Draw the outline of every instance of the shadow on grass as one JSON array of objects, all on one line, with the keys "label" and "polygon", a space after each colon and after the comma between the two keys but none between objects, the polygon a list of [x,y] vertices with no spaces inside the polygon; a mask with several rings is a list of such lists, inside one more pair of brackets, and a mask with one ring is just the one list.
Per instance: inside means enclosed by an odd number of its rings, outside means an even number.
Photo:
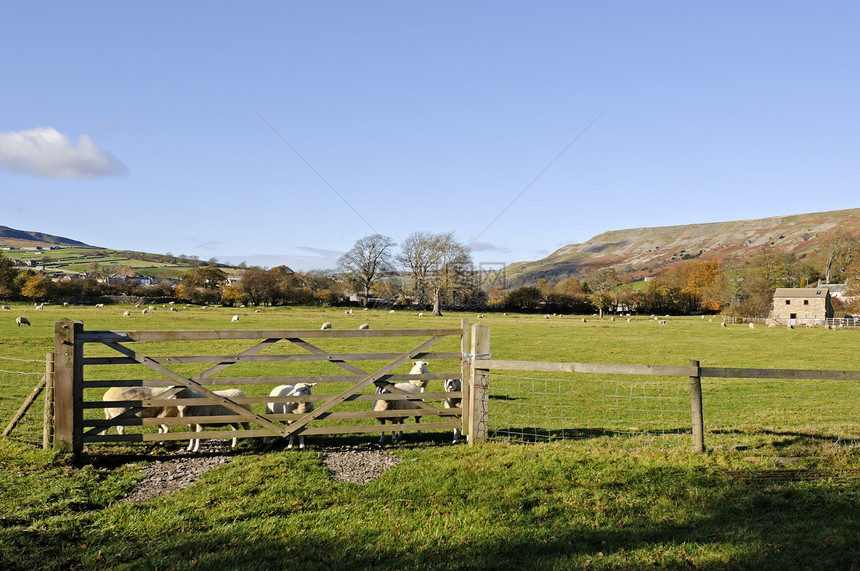
[{"label": "shadow on grass", "polygon": [[[591,518],[545,519],[538,508],[526,498],[502,501],[487,511],[466,536],[454,527],[438,541],[428,541],[430,528],[400,535],[393,529],[376,529],[346,521],[342,532],[333,533],[334,525],[318,531],[312,523],[326,517],[324,506],[312,517],[276,515],[218,525],[216,517],[201,520],[202,513],[189,513],[184,522],[167,524],[152,538],[122,535],[108,530],[84,532],[72,526],[62,531],[0,529],[4,555],[15,554],[6,564],[10,569],[121,568],[152,568],[353,570],[366,569],[561,569],[585,566],[623,568],[785,569],[790,568],[857,569],[860,556],[860,518],[856,495],[840,495],[824,488],[781,485],[764,492],[738,483],[728,483],[712,473],[681,485],[696,485],[707,499],[707,505],[692,506],[696,514],[660,517],[642,515],[632,522],[599,521]],[[636,477],[658,483],[668,479],[665,470],[652,470]],[[436,517],[437,525],[451,526],[457,523]],[[606,482],[609,487],[625,486],[626,482]],[[420,519],[432,520],[430,511]]]}]

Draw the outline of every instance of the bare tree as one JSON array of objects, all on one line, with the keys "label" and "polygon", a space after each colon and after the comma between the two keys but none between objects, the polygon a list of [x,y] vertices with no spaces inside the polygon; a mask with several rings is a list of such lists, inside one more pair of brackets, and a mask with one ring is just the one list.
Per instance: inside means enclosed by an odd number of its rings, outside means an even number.
[{"label": "bare tree", "polygon": [[361,287],[364,293],[364,301],[365,305],[370,295],[370,289],[374,281],[384,275],[391,273],[394,269],[392,250],[396,243],[390,238],[377,233],[362,238],[357,241],[351,250],[338,259],[338,269],[349,276]]},{"label": "bare tree", "polygon": [[435,234],[427,232],[414,232],[404,242],[398,260],[410,273],[412,281],[411,287],[419,303],[423,305],[429,295],[433,301],[433,315],[441,316],[441,300],[442,296],[453,292],[463,284],[471,269],[471,249],[457,241],[452,232]]}]

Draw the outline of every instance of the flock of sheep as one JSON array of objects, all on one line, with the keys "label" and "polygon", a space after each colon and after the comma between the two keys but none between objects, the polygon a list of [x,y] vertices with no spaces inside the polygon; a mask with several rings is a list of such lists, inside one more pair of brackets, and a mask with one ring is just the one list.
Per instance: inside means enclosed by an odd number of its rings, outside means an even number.
[{"label": "flock of sheep", "polygon": [[[239,421],[231,423],[195,422],[194,418],[235,415],[233,411],[222,405],[209,403],[200,405],[184,404],[175,406],[147,407],[137,409],[132,416],[139,418],[160,418],[177,417],[188,418],[189,432],[202,433],[206,426],[229,426],[235,430],[249,429],[249,423]],[[289,397],[307,397],[312,395],[312,389],[317,383],[298,383],[294,385],[279,385],[268,394],[274,399],[265,405],[265,415],[296,415],[314,411],[314,403],[307,399],[293,400]],[[204,395],[187,388],[112,387],[103,396],[103,402],[150,400],[171,391],[167,398],[184,399],[203,399]],[[401,392],[413,394],[423,393],[428,381],[421,378],[407,382],[377,387],[376,394],[389,394],[393,392]],[[411,400],[375,400],[372,410],[378,412],[420,409],[420,405]],[[237,388],[213,391],[215,395],[234,401],[246,397],[245,393]],[[111,420],[133,409],[126,407],[105,407],[105,419]],[[444,381],[445,392],[459,392],[463,386],[458,378]],[[427,361],[415,361],[409,374],[416,375],[427,374]],[[459,408],[463,399],[458,397],[444,398],[444,408]],[[186,451],[197,453],[200,447],[200,438],[192,438]],[[169,424],[159,424],[158,433],[163,434],[169,432]],[[392,424],[403,424],[405,417],[388,418]],[[459,442],[461,434],[459,429],[454,429],[453,443]],[[392,443],[397,441],[398,436],[402,437],[402,431],[396,433],[392,431],[391,438]],[[299,435],[299,448],[305,448],[304,435]],[[294,435],[290,434],[288,449],[294,446]],[[125,431],[124,426],[116,425],[117,431],[121,436]],[[252,412],[251,404],[239,404],[243,408]],[[385,433],[381,432],[379,443],[384,443]],[[238,439],[233,437],[232,448],[237,447]],[[387,418],[378,418],[383,427]],[[420,416],[416,416],[416,422],[420,422]],[[295,420],[286,420],[290,424]]]}]

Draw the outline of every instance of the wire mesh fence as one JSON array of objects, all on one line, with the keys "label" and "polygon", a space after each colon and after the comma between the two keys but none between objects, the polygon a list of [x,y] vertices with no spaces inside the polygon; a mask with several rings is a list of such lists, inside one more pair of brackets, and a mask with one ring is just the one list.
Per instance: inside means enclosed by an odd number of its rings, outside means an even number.
[{"label": "wire mesh fence", "polygon": [[[5,438],[40,447],[43,445],[46,417],[44,413],[45,407],[46,390],[36,390],[46,373],[46,360],[37,360],[0,357],[0,431]],[[53,423],[53,417],[49,415],[46,422]]]},{"label": "wire mesh fence", "polygon": [[689,382],[685,379],[669,379],[665,381],[621,381],[589,378],[584,375],[563,378],[523,376],[493,372],[489,385],[489,438],[521,442],[536,442],[560,439],[580,439],[604,436],[626,436],[650,442],[656,441],[668,445],[690,445],[691,421],[689,399]]},{"label": "wire mesh fence", "polygon": [[[652,377],[647,380],[609,379],[583,374],[530,376],[494,371],[489,379],[488,438],[522,443],[615,436],[630,446],[690,447],[692,443],[692,418],[689,379],[684,377]],[[708,448],[752,448],[770,445],[786,446],[799,441],[825,441],[842,444],[860,444],[860,381],[845,381],[746,379],[709,379],[702,379],[705,444]]]}]

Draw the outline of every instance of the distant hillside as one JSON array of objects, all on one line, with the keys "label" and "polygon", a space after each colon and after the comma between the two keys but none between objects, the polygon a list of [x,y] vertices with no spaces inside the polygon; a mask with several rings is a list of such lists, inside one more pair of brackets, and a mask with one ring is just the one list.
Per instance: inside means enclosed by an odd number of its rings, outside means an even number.
[{"label": "distant hillside", "polygon": [[18,230],[4,226],[0,226],[0,244],[17,247],[46,245],[72,246],[81,247],[88,247],[88,245],[79,241],[40,232],[35,232]]},{"label": "distant hillside", "polygon": [[727,222],[620,230],[605,232],[583,243],[566,245],[542,260],[515,263],[507,268],[507,284],[512,287],[535,284],[541,277],[553,282],[572,276],[579,276],[591,266],[613,265],[619,273],[638,279],[655,274],[667,267],[688,259],[747,259],[756,256],[764,247],[770,247],[779,252],[791,252],[801,255],[818,251],[827,239],[840,232],[860,238],[860,208],[826,212]]}]

